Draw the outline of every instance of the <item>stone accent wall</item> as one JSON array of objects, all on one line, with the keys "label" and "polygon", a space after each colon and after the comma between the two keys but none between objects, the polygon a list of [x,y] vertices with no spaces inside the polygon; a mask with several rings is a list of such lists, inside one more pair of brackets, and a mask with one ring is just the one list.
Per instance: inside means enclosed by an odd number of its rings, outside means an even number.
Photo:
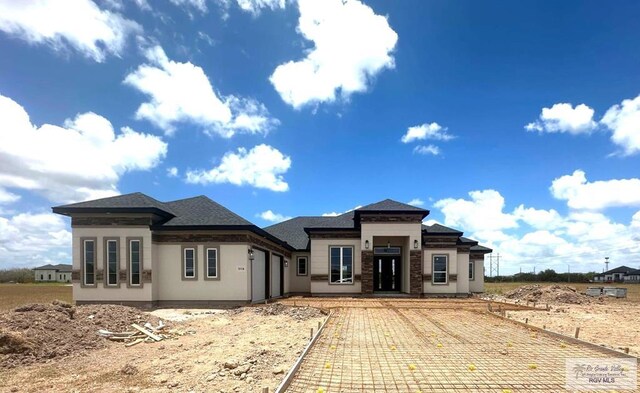
[{"label": "stone accent wall", "polygon": [[361,279],[362,277],[361,290],[362,294],[373,294],[374,285],[373,278],[373,268],[374,256],[373,251],[361,250]]},{"label": "stone accent wall", "polygon": [[125,226],[129,225],[142,226],[148,226],[152,224],[152,221],[150,217],[72,217],[71,223],[72,227],[77,226]]},{"label": "stone accent wall", "polygon": [[360,232],[324,232],[320,233],[314,232],[310,232],[309,237],[313,239],[357,239],[361,237]]},{"label": "stone accent wall", "polygon": [[410,295],[420,295],[423,290],[422,260],[422,250],[410,250],[410,259],[409,263],[410,273]]},{"label": "stone accent wall", "polygon": [[372,215],[360,215],[360,223],[422,223],[422,214],[410,215],[406,214],[402,215],[393,215],[386,213],[388,214]]}]

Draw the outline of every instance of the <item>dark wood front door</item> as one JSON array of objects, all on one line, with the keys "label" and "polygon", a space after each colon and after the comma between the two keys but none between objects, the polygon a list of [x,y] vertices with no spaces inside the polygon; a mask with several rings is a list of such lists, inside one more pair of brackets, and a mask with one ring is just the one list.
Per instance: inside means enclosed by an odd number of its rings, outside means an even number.
[{"label": "dark wood front door", "polygon": [[401,260],[400,256],[374,256],[374,291],[400,291],[401,289],[400,285],[401,281]]}]

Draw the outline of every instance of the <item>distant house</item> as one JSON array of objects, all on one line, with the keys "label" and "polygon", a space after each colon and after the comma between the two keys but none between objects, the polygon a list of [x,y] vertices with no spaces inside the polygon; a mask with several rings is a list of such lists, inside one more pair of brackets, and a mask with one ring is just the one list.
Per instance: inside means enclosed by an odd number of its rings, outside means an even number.
[{"label": "distant house", "polygon": [[60,264],[54,265],[48,264],[33,269],[35,276],[35,282],[71,282],[72,270],[72,265],[66,264]]},{"label": "distant house", "polygon": [[595,275],[593,279],[594,282],[615,282],[636,283],[640,283],[640,269],[636,269],[625,266],[622,266],[612,269],[601,274]]}]

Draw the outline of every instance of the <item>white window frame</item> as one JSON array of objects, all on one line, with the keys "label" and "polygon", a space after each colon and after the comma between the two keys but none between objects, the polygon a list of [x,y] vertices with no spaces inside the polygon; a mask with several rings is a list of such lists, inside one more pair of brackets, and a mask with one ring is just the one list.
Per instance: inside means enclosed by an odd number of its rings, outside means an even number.
[{"label": "white window frame", "polygon": [[[432,255],[432,284],[435,285],[446,285],[450,282],[448,281],[449,275],[448,271],[449,267],[449,255],[447,254],[436,254]],[[435,268],[435,263],[436,257],[444,257],[445,259],[445,269],[443,272],[442,270],[436,271]],[[445,273],[445,281],[443,282],[437,282],[435,281],[436,273]]]},{"label": "white window frame", "polygon": [[[82,279],[85,286],[94,286],[97,284],[96,275],[96,267],[97,253],[96,246],[97,242],[93,239],[85,239],[83,242],[83,261],[82,259],[83,267],[83,275]],[[93,283],[87,283],[87,243],[93,243],[93,260],[92,262],[93,268],[91,273],[93,277]]]},{"label": "white window frame", "polygon": [[[106,245],[106,259],[105,263],[106,269],[106,282],[108,286],[118,286],[119,264],[120,264],[119,257],[118,241],[114,239],[109,239],[105,241]],[[115,243],[116,250],[115,251],[115,260],[116,258],[115,265],[116,263],[115,269],[116,279],[114,283],[110,283],[110,273],[109,268],[110,270],[109,251],[109,245],[111,242]]]},{"label": "white window frame", "polygon": [[[308,274],[308,257],[304,256],[299,256],[301,257],[297,257],[296,264],[296,275],[299,276],[307,276]],[[300,262],[301,260],[305,260],[305,269],[304,273],[300,273]]]},{"label": "white window frame", "polygon": [[[194,247],[185,247],[183,250],[183,270],[184,278],[187,279],[195,279],[197,278],[196,271],[196,255],[197,249]],[[189,250],[193,251],[193,256],[192,261],[193,265],[192,272],[193,270],[193,275],[187,275],[187,258],[186,258],[188,249]]]},{"label": "white window frame", "polygon": [[470,267],[469,274],[469,279],[470,281],[474,281],[475,279],[475,261],[471,260],[469,262],[469,269]]},{"label": "white window frame", "polygon": [[[209,278],[218,278],[219,276],[219,256],[218,249],[216,248],[208,247],[210,248],[205,248],[205,261],[206,277]],[[209,251],[214,251],[215,253],[215,270],[216,274],[214,275],[209,275]],[[185,266],[185,275],[186,273],[186,264]],[[195,261],[194,263],[194,268],[195,266]]]},{"label": "white window frame", "polygon": [[[328,281],[330,285],[353,285],[355,277],[355,263],[354,246],[329,246],[329,274]],[[331,250],[335,248],[340,249],[340,262],[339,267],[340,277],[338,282],[332,282],[331,265]],[[344,282],[345,278],[343,275],[344,271],[344,249],[351,249],[351,282]]]},{"label": "white window frame", "polygon": [[[142,241],[139,239],[129,239],[129,258],[128,262],[129,276],[129,285],[134,287],[138,287],[142,285],[142,268],[143,264],[142,257]],[[132,267],[133,263],[133,257],[132,259],[133,252],[133,248],[131,243],[138,242],[138,263],[139,267],[138,271],[139,279],[139,284],[133,284],[133,276],[134,276]]]}]

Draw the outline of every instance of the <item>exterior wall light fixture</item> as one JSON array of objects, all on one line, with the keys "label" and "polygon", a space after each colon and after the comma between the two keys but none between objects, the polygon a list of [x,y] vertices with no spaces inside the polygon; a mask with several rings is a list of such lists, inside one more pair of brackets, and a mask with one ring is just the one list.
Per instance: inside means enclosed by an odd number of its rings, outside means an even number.
[{"label": "exterior wall light fixture", "polygon": [[369,241],[370,240],[365,240],[365,249],[369,249],[370,244]]},{"label": "exterior wall light fixture", "polygon": [[414,249],[418,249],[419,247],[419,243],[417,239],[415,239],[414,242]]},{"label": "exterior wall light fixture", "polygon": [[254,252],[252,248],[250,247],[248,250],[249,260],[254,260]]}]

